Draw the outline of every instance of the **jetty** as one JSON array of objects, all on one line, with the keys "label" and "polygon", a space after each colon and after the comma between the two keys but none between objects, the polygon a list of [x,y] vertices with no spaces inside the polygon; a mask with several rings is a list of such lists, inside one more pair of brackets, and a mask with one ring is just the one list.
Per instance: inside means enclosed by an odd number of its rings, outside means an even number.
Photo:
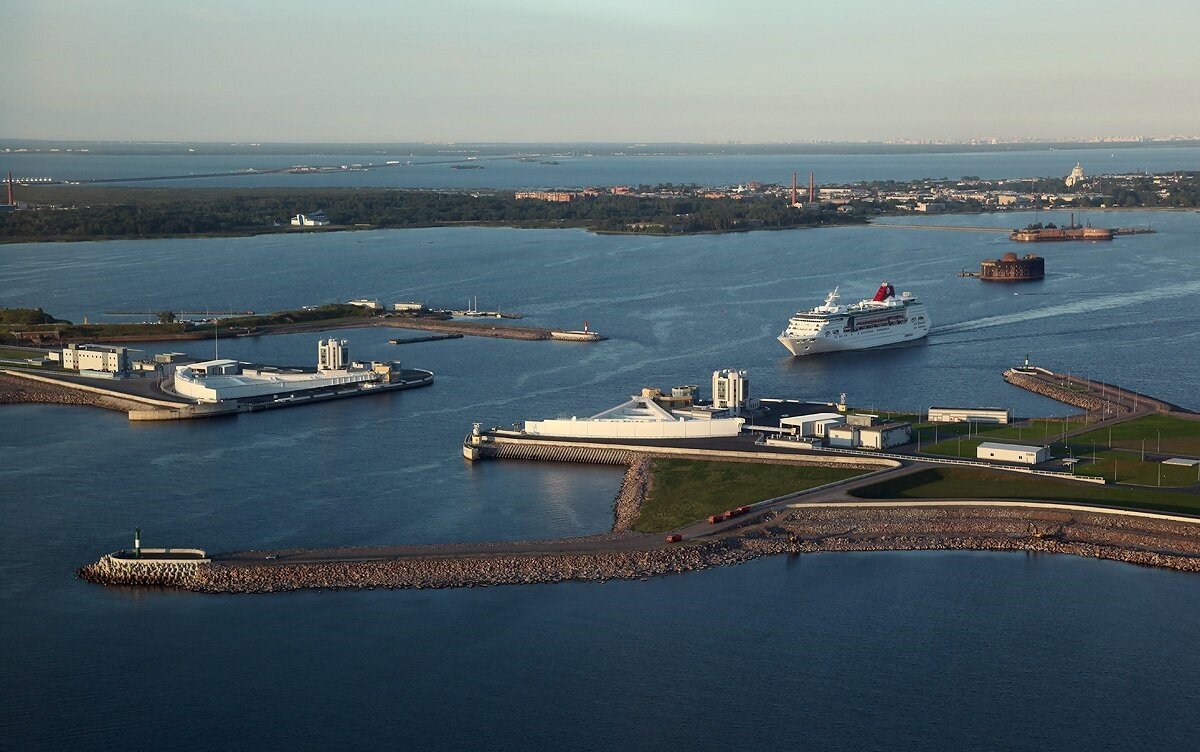
[{"label": "jetty", "polygon": [[561,330],[541,327],[490,324],[472,321],[454,321],[415,317],[411,318],[389,318],[379,321],[377,325],[389,327],[415,329],[450,334],[531,341],[549,340],[595,342],[602,341],[608,338],[594,332]]},{"label": "jetty", "polygon": [[[77,576],[98,584],[160,586],[209,593],[268,593],[307,589],[378,588],[421,589],[646,578],[739,564],[766,556],[841,551],[978,550],[1059,553],[1200,573],[1200,515],[1133,507],[1073,491],[1066,498],[914,498],[874,497],[881,486],[911,484],[934,468],[956,466],[1026,474],[1057,484],[1103,488],[1104,478],[956,458],[835,448],[814,450],[745,435],[698,439],[654,439],[551,437],[475,426],[462,444],[467,460],[511,459],[625,466],[625,475],[613,504],[613,525],[608,532],[564,539],[346,548],[255,550],[210,554],[200,549],[155,549],[160,558],[115,552],[77,570]],[[656,462],[681,460],[829,467],[857,471],[847,477],[741,506],[658,533],[634,532],[634,525],[649,495]],[[1026,365],[1004,372],[1009,383],[1120,421],[1157,411],[1199,419],[1200,415],[1162,400],[1100,382]]]},{"label": "jetty", "polygon": [[456,339],[460,339],[465,336],[459,332],[454,334],[448,334],[432,335],[420,337],[398,338],[388,339],[389,343],[395,345],[399,345]]}]

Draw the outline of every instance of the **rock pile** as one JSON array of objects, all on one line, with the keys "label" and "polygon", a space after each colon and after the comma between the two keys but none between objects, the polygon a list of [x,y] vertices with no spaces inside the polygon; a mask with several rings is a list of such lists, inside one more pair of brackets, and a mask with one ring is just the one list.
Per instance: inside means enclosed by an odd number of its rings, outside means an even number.
[{"label": "rock pile", "polygon": [[1009,370],[1004,373],[1005,380],[1009,383],[1040,395],[1048,397],[1062,403],[1081,408],[1090,412],[1099,412],[1107,409],[1120,413],[1133,412],[1130,406],[1111,401],[1058,386],[1031,375],[1013,370]]},{"label": "rock pile", "polygon": [[651,460],[647,456],[638,454],[632,458],[615,501],[613,532],[623,532],[631,529],[638,516],[649,489]]},{"label": "rock pile", "polygon": [[[759,557],[791,552],[937,550],[1016,550],[1060,553],[1200,572],[1200,527],[1188,523],[1095,513],[1004,507],[856,507],[850,505],[785,510],[771,515],[766,520],[700,543],[666,544],[654,536],[630,547],[630,536],[615,535],[563,540],[561,549],[550,552],[521,551],[523,544],[497,544],[496,552],[455,553],[453,545],[438,553],[363,560],[340,560],[299,563],[275,561],[232,562],[140,569],[135,572],[109,556],[78,571],[81,577],[102,584],[161,585],[212,593],[267,593],[309,588],[446,588],[643,578],[739,564]],[[598,540],[612,540],[611,548],[596,545]]]},{"label": "rock pile", "polygon": [[124,412],[133,409],[146,406],[137,403],[82,390],[77,390],[0,373],[0,404],[20,404],[24,403],[87,406],[95,406]]}]

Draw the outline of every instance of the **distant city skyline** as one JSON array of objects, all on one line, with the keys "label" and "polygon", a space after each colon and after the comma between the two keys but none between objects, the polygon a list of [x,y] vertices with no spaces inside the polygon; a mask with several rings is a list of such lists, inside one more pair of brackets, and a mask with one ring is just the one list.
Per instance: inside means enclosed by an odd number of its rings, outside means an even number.
[{"label": "distant city skyline", "polygon": [[5,6],[0,33],[7,78],[0,101],[0,139],[250,142],[775,143],[847,142],[938,143],[1039,140],[1111,141],[1196,136],[1200,119],[1200,55],[1192,38],[1200,23],[1200,4],[1173,0],[1143,7],[1109,0],[1040,3],[1022,0],[995,5],[938,2],[810,4],[754,0],[734,6],[714,0],[613,1],[589,4],[534,0],[451,0],[397,4],[364,0],[336,5],[268,0],[249,4],[221,1],[177,5],[130,0],[94,4],[50,0]]}]

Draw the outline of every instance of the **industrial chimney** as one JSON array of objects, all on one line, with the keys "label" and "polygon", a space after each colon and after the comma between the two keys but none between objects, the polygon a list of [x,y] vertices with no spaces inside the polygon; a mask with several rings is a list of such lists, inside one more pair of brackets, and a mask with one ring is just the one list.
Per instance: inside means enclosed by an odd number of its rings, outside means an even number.
[{"label": "industrial chimney", "polygon": [[9,205],[15,205],[13,190],[13,179],[11,170],[8,171],[7,192],[7,201]]},{"label": "industrial chimney", "polygon": [[815,202],[815,190],[814,173],[810,171],[809,182],[809,196],[808,200],[810,204]]},{"label": "industrial chimney", "polygon": [[793,172],[791,194],[791,200],[790,205],[794,206],[797,202],[797,182],[798,176],[796,172]]}]

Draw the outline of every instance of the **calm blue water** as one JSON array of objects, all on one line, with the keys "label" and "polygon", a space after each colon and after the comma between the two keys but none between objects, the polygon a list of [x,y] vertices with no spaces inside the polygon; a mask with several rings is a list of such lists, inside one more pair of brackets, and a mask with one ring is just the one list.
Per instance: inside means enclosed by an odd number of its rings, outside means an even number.
[{"label": "calm blue water", "polygon": [[[1197,214],[1105,215],[1103,224],[1155,223],[1158,235],[1046,247],[1048,279],[1013,289],[953,276],[1012,247],[999,235],[863,228],[672,238],[605,237],[574,231],[444,229],[218,239],[0,246],[0,305],[35,305],[75,321],[115,309],[232,307],[267,310],[366,295],[457,306],[476,293],[483,305],[523,311],[529,324],[591,325],[614,339],[598,345],[466,339],[395,347],[385,343],[395,330],[342,331],[356,357],[396,357],[439,374],[432,388],[207,422],[133,426],[120,414],[85,408],[10,405],[0,410],[0,626],[8,647],[0,667],[0,749],[109,749],[135,738],[176,749],[330,749],[362,744],[438,749],[772,748],[925,749],[1057,747],[1107,749],[1188,747],[1200,731],[1196,715],[1200,581],[1193,576],[1081,559],[1013,554],[880,554],[808,556],[653,581],[434,592],[297,593],[263,598],[102,589],[73,580],[71,569],[123,544],[140,524],[148,542],[226,549],[544,537],[605,530],[620,476],[617,470],[518,462],[464,463],[457,446],[474,419],[489,424],[600,411],[646,385],[705,384],[714,367],[748,367],[756,394],[833,399],[843,390],[855,404],[914,409],[932,403],[1001,405],[1029,414],[1061,414],[1064,407],[1005,385],[999,372],[1023,358],[1128,385],[1195,407],[1200,404],[1194,353],[1200,341]],[[822,359],[792,360],[773,339],[790,313],[840,283],[850,299],[867,294],[884,278],[927,299],[936,328],[925,345]],[[268,362],[310,363],[317,334],[222,341],[220,354]],[[957,218],[968,225],[1019,226],[1033,217],[1016,215]],[[145,346],[209,354],[210,341]]]},{"label": "calm blue water", "polygon": [[168,176],[285,168],[298,165],[323,166],[382,163],[395,158],[412,164],[369,170],[317,174],[255,175],[128,183],[124,185],[274,187],[309,187],[496,188],[579,187],[594,185],[681,183],[728,185],[749,181],[787,184],[793,171],[814,172],[821,183],[882,179],[956,178],[966,175],[996,178],[1066,175],[1079,160],[1090,174],[1200,169],[1200,146],[1127,149],[1040,150],[1019,152],[964,154],[917,154],[555,157],[558,166],[509,159],[480,157],[481,170],[456,170],[444,161],[465,155],[402,157],[367,154],[343,156],[312,154],[258,156],[240,155],[127,156],[60,154],[0,154],[0,170],[13,170],[15,177],[50,177],[60,181]]}]

